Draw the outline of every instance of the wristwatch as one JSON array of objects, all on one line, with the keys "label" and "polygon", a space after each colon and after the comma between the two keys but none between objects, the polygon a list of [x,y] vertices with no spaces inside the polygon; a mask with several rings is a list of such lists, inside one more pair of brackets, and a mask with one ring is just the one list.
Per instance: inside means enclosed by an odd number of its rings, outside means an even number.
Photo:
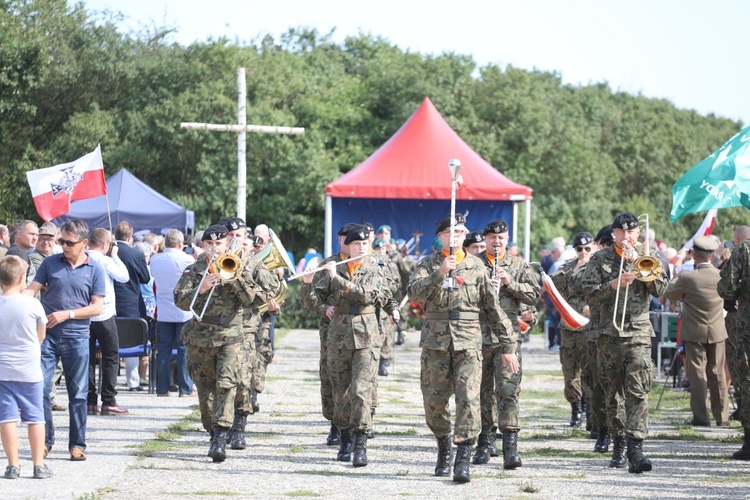
[{"label": "wristwatch", "polygon": [[69,319],[75,319],[75,314],[73,310],[70,310],[69,313]]}]

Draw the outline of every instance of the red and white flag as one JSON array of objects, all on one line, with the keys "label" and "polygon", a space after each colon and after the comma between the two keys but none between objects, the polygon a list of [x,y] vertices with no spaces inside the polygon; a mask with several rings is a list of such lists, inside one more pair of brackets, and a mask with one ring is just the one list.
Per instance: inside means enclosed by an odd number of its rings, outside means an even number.
[{"label": "red and white flag", "polygon": [[557,289],[552,280],[547,274],[541,271],[542,287],[547,293],[552,303],[558,311],[565,326],[573,330],[578,330],[589,323],[589,319],[576,311],[563,297]]},{"label": "red and white flag", "polygon": [[681,249],[689,249],[693,247],[693,242],[696,237],[703,236],[708,236],[713,234],[713,230],[715,225],[717,214],[717,209],[709,209],[699,229],[693,236]]},{"label": "red and white flag", "polygon": [[70,212],[70,201],[91,198],[107,194],[107,188],[104,175],[100,144],[94,151],[72,162],[26,172],[37,213],[45,222]]}]

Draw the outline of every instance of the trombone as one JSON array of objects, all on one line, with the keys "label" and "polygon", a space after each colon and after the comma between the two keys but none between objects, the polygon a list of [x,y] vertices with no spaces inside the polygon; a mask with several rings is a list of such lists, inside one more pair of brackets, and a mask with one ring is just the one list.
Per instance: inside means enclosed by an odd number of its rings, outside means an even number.
[{"label": "trombone", "polygon": [[239,243],[237,238],[233,238],[229,251],[212,258],[204,271],[189,308],[195,319],[201,322],[216,287],[212,287],[199,316],[194,309],[194,305],[199,295],[200,289],[208,274],[219,274],[223,282],[231,282],[237,278],[242,267],[242,263],[236,252]]},{"label": "trombone", "polygon": [[[650,282],[658,278],[663,272],[663,267],[660,260],[649,255],[650,248],[649,233],[649,218],[648,214],[642,214],[638,216],[639,225],[645,228],[645,241],[643,247],[643,255],[639,257],[637,245],[632,246],[628,244],[626,249],[624,241],[623,246],[623,254],[621,260],[618,276],[618,282],[623,273],[626,260],[633,262],[629,266],[636,279],[643,282]],[[622,313],[618,326],[617,310],[618,310],[621,286],[617,286],[612,322],[617,331],[623,333],[626,315],[626,311],[630,282],[625,287],[623,302]]]},{"label": "trombone", "polygon": [[[314,274],[324,269],[325,268],[319,267],[313,267],[315,268],[307,269],[302,272],[292,275],[287,278],[287,282],[293,280],[309,275]],[[372,253],[369,253],[364,255],[347,259],[340,261],[335,264],[337,266],[351,262],[357,260],[364,259],[372,256],[376,254]]]}]

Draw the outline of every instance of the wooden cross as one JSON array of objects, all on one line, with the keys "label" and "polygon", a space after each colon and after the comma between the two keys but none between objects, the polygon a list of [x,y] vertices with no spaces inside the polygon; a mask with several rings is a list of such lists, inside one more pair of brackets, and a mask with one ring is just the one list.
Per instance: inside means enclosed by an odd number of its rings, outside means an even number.
[{"label": "wooden cross", "polygon": [[305,129],[301,127],[289,127],[254,125],[247,125],[246,104],[246,89],[245,68],[239,68],[237,80],[238,84],[238,121],[236,125],[184,122],[180,124],[181,128],[193,130],[206,130],[238,133],[238,178],[237,201],[237,216],[246,221],[246,132],[265,133],[291,135],[304,135]]}]

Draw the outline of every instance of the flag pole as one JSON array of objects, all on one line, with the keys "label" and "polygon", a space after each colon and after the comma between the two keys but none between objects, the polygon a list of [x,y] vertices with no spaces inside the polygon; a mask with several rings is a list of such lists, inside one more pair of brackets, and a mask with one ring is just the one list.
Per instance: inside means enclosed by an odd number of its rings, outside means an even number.
[{"label": "flag pole", "polygon": [[[452,176],[451,191],[451,209],[450,213],[451,221],[450,228],[449,255],[454,255],[455,235],[455,224],[456,202],[456,195],[458,180],[458,172],[461,167],[461,162],[456,158],[454,158],[449,161],[449,168]],[[453,291],[453,270],[450,270],[448,276],[448,291],[449,293]]]}]

